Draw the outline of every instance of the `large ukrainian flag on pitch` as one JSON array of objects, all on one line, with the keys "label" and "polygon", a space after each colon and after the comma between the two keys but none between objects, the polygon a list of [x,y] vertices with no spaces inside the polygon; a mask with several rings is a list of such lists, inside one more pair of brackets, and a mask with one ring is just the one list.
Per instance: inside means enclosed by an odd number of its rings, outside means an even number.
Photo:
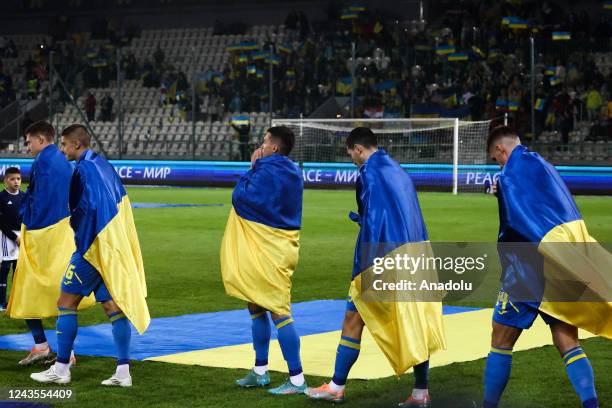
[{"label": "large ukrainian flag on pitch", "polygon": [[290,315],[291,285],[291,277],[297,265],[299,252],[299,230],[301,226],[303,180],[298,166],[285,156],[277,154],[256,160],[253,168],[244,175],[235,187],[232,198],[233,207],[230,213],[221,246],[221,269],[224,286],[228,295],[256,304],[272,312],[283,315]]},{"label": "large ukrainian flag on pitch", "polygon": [[[521,145],[515,148],[500,174],[498,186],[500,221],[499,242],[528,242],[537,245],[537,257],[517,256],[517,251],[503,251],[504,243],[499,247],[504,273],[503,284],[510,286],[519,285],[521,281],[535,289],[541,298],[529,302],[542,311],[558,319],[601,336],[612,338],[612,304],[609,300],[612,293],[612,256],[590,236],[580,213],[568,189],[556,169],[538,154]],[[589,301],[582,301],[579,295],[584,293]]]},{"label": "large ukrainian flag on pitch", "polygon": [[101,275],[108,290],[115,302],[141,334],[146,330],[150,322],[150,317],[146,301],[147,291],[141,253],[129,199],[118,175],[110,163],[104,158],[91,150],[86,150],[77,163],[70,187],[71,222],[77,249],[83,256]]},{"label": "large ukrainian flag on pitch", "polygon": [[382,150],[377,150],[359,170],[357,185],[357,201],[359,212],[358,221],[361,227],[355,248],[353,278],[350,290],[350,296],[366,325],[398,376],[411,367],[429,359],[430,355],[446,348],[442,319],[442,304],[438,301],[419,302],[395,301],[373,301],[363,299],[362,277],[370,273],[374,259],[414,245],[422,249],[427,245],[428,238],[414,186],[410,178],[400,166]]},{"label": "large ukrainian flag on pitch", "polygon": [[[43,318],[57,315],[57,301],[59,297],[61,279],[68,265],[75,246],[72,232],[69,222],[68,194],[73,168],[55,145],[49,145],[37,155],[32,165],[29,185],[20,210],[23,221],[21,228],[21,245],[7,310],[7,315],[12,318]],[[81,308],[91,305],[91,300],[82,302]]]}]

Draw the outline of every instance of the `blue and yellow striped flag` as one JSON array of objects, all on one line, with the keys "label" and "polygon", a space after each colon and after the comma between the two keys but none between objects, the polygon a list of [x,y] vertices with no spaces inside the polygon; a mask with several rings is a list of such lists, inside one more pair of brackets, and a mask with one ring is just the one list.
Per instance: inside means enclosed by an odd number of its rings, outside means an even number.
[{"label": "blue and yellow striped flag", "polygon": [[612,1],[611,1],[608,0],[603,2],[603,8],[606,10],[612,10]]},{"label": "blue and yellow striped flag", "polygon": [[281,60],[280,56],[272,54],[273,55],[267,55],[265,61],[267,63],[274,65],[279,65],[281,61]]},{"label": "blue and yellow striped flag", "polygon": [[361,12],[366,11],[367,8],[365,4],[361,4],[355,3],[356,4],[352,4],[349,8],[350,11],[355,12]]},{"label": "blue and yellow striped flag", "polygon": [[253,41],[244,41],[239,44],[241,50],[246,51],[251,51],[259,49],[259,46],[257,42]]},{"label": "blue and yellow striped flag", "polygon": [[336,92],[340,94],[345,95],[350,94],[352,91],[352,79],[350,76],[346,76],[338,79],[336,83]]},{"label": "blue and yellow striped flag", "polygon": [[519,102],[515,101],[508,101],[508,102],[507,106],[509,111],[518,111],[519,109]]},{"label": "blue and yellow striped flag", "polygon": [[499,110],[506,109],[508,106],[508,101],[505,99],[500,97],[496,99],[496,109],[501,109]]},{"label": "blue and yellow striped flag", "polygon": [[246,115],[234,115],[231,120],[231,124],[237,126],[248,126],[250,123],[250,117]]},{"label": "blue and yellow striped flag", "polygon": [[141,335],[146,330],[150,322],[150,317],[146,301],[147,291],[143,264],[140,247],[129,199],[118,175],[112,165],[103,157],[91,150],[86,150],[77,163],[71,186],[70,199],[72,216],[70,221],[75,233],[75,241],[77,250],[100,274],[113,300],[129,319]]},{"label": "blue and yellow striped flag", "polygon": [[560,77],[556,76],[552,76],[551,78],[550,76],[550,83],[553,87],[554,86],[558,85],[562,83],[562,79]]},{"label": "blue and yellow striped flag", "polygon": [[469,58],[467,54],[465,53],[450,53],[452,54],[448,54],[447,59],[448,57],[448,61],[452,62],[461,61],[467,61]]},{"label": "blue and yellow striped flag", "polygon": [[554,76],[556,73],[556,66],[547,66],[545,69],[545,75],[552,76]]},{"label": "blue and yellow striped flag", "polygon": [[572,40],[571,39],[571,33],[569,32],[553,32],[552,35],[552,39],[556,41]]},{"label": "blue and yellow striped flag", "polygon": [[543,110],[545,106],[545,99],[539,98],[537,98],[535,102],[534,109],[538,111],[543,111]]},{"label": "blue and yellow striped flag", "polygon": [[261,60],[265,59],[267,55],[268,55],[266,51],[256,51],[252,53],[251,54],[251,58],[254,60]]},{"label": "blue and yellow striped flag", "polygon": [[436,48],[436,54],[439,55],[446,55],[451,54],[455,52],[455,48],[454,45],[441,45],[437,47]]},{"label": "blue and yellow striped flag", "polygon": [[346,9],[342,12],[341,16],[341,20],[350,20],[357,19],[358,17],[358,13],[349,9]]},{"label": "blue and yellow striped flag", "polygon": [[231,296],[253,303],[280,315],[290,315],[291,279],[297,265],[299,254],[299,231],[301,227],[302,209],[303,180],[299,167],[287,157],[279,154],[274,154],[257,160],[252,168],[240,180],[234,190],[232,197],[232,206],[221,245],[220,259],[222,277],[226,293]]},{"label": "blue and yellow striped flag", "polygon": [[[516,287],[528,285],[531,294],[524,300],[534,307],[555,318],[598,335],[612,339],[612,313],[610,269],[612,256],[590,236],[580,213],[567,187],[556,169],[539,155],[519,144],[512,152],[499,177],[498,186],[500,213],[499,248],[508,248],[499,252],[503,268],[503,289],[510,294]],[[517,242],[532,243],[538,256],[534,256],[530,253],[525,256],[507,246]],[[583,301],[583,295],[597,293],[604,296],[587,296],[588,301]],[[575,298],[565,298],[566,294],[578,294]]]},{"label": "blue and yellow striped flag", "polygon": [[349,294],[366,326],[395,372],[399,376],[413,366],[429,359],[430,355],[446,348],[442,319],[442,305],[440,301],[396,301],[377,300],[368,295],[369,288],[367,283],[373,275],[373,266],[376,258],[392,257],[405,249],[418,247],[418,254],[429,246],[427,233],[415,189],[411,179],[403,169],[382,150],[378,150],[360,167],[357,185],[357,203],[359,214],[351,213],[351,219],[361,225],[355,248],[353,274]]},{"label": "blue and yellow striped flag", "polygon": [[[30,183],[21,208],[23,223],[21,229],[21,244],[6,314],[12,318],[29,319],[57,316],[57,303],[60,293],[60,283],[75,249],[74,236],[69,220],[70,214],[68,205],[70,184],[73,168],[56,146],[52,144],[43,149],[37,156],[32,165]],[[82,300],[80,308],[84,308],[95,304],[92,297]]]}]

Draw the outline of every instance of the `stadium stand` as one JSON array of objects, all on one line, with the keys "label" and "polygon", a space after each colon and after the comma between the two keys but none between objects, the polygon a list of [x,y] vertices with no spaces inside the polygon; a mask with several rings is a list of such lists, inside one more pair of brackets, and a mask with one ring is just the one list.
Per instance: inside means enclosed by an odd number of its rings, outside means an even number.
[{"label": "stadium stand", "polygon": [[[432,22],[399,22],[374,10],[349,12],[341,9],[330,12],[324,25],[311,23],[301,13],[290,14],[283,25],[254,25],[242,34],[224,34],[215,27],[146,30],[118,40],[94,38],[87,32],[57,40],[41,35],[7,35],[2,40],[19,50],[14,58],[3,57],[3,67],[14,83],[16,100],[32,98],[32,86],[38,98],[48,97],[48,49],[54,49],[54,65],[74,98],[74,102],[57,86],[55,123],[60,128],[83,119],[86,94],[91,91],[97,103],[90,126],[107,152],[115,157],[119,152],[115,45],[121,44],[121,62],[124,78],[121,89],[124,157],[168,157],[224,160],[239,158],[239,143],[229,122],[235,114],[251,118],[251,143],[257,143],[268,123],[268,66],[274,64],[274,111],[276,117],[305,117],[330,98],[348,96],[353,86],[350,79],[350,41],[356,40],[356,117],[421,117],[435,115],[458,116],[475,120],[507,116],[512,125],[551,160],[558,163],[570,161],[612,161],[612,55],[609,42],[610,25],[583,14],[558,10],[529,10],[527,5],[508,2],[493,10],[485,9],[480,1],[480,7],[447,14]],[[531,136],[528,49],[530,31],[521,24],[538,31],[536,137]],[[550,40],[556,30],[571,30],[571,43]],[[114,101],[112,112],[103,116],[100,106],[106,96]],[[2,149],[2,153],[23,153],[23,149],[17,142]],[[191,115],[191,87],[195,84],[197,115]],[[510,21],[504,20],[506,15],[530,16],[530,20]],[[581,50],[586,43],[594,51],[586,59]],[[272,47],[274,59],[266,57]],[[27,81],[35,75],[35,86]]]}]

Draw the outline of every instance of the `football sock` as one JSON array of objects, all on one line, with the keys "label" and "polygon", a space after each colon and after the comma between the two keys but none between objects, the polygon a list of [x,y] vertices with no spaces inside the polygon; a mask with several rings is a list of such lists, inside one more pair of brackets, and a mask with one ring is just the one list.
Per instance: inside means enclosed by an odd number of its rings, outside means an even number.
[{"label": "football sock", "polygon": [[414,381],[413,392],[412,396],[417,399],[421,399],[427,394],[428,386],[429,360],[428,360],[413,367],[414,377]]},{"label": "football sock", "polygon": [[508,349],[491,347],[491,350],[487,358],[484,376],[484,389],[485,387],[483,408],[495,408],[498,404],[505,387],[508,381],[510,375],[512,363],[512,349]]},{"label": "football sock", "polygon": [[255,351],[255,361],[254,370],[257,375],[262,375],[267,371],[269,348],[271,333],[271,327],[267,312],[265,311],[255,313],[251,313],[252,325],[252,329],[253,347]]},{"label": "football sock", "polygon": [[115,377],[119,379],[124,379],[130,377],[129,366],[129,364],[119,364],[121,365],[117,365],[116,370]]},{"label": "football sock", "polygon": [[43,326],[41,319],[26,319],[25,321],[29,329],[32,334],[35,344],[42,344],[47,342]]},{"label": "football sock", "polygon": [[277,329],[277,336],[284,358],[287,363],[289,369],[289,373],[292,384],[299,386],[303,385],[304,380],[300,356],[300,339],[296,330],[291,316],[283,316],[276,320],[273,321]]},{"label": "football sock", "polygon": [[333,391],[338,391],[343,390],[350,370],[360,354],[360,340],[345,336],[341,336],[337,351],[334,374],[330,385]]},{"label": "football sock", "polygon": [[129,364],[129,357],[131,334],[131,330],[129,322],[127,318],[122,311],[112,313],[108,316],[112,324],[112,331],[115,344],[117,351],[117,366]]},{"label": "football sock", "polygon": [[565,364],[567,374],[573,387],[580,398],[584,408],[598,408],[598,402],[594,382],[594,375],[592,367],[584,351],[579,346],[566,352],[562,357]]},{"label": "football sock", "polygon": [[56,325],[57,333],[57,341],[58,345],[57,356],[57,362],[63,364],[68,365],[75,338],[76,338],[78,328],[77,311],[73,309],[58,307],[58,316]]}]

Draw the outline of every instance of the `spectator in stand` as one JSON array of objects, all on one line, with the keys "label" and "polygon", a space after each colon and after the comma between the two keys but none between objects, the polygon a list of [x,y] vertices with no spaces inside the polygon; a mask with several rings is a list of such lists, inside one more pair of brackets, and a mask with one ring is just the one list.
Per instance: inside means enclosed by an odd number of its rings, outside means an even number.
[{"label": "spectator in stand", "polygon": [[101,120],[105,122],[109,122],[112,121],[112,112],[114,101],[112,97],[107,92],[101,101],[100,106],[101,104]]},{"label": "spectator in stand", "polygon": [[95,116],[97,101],[94,95],[91,91],[89,91],[84,103],[84,109],[86,113],[87,119],[90,122],[95,120]]},{"label": "spectator in stand", "polygon": [[165,58],[165,54],[163,50],[161,48],[159,44],[158,44],[156,49],[153,55],[154,63],[155,61],[156,68],[160,69],[163,65]]},{"label": "spectator in stand", "polygon": [[602,97],[600,93],[594,84],[591,84],[587,93],[586,98],[586,104],[587,108],[588,120],[592,122],[598,120],[603,102]]}]

